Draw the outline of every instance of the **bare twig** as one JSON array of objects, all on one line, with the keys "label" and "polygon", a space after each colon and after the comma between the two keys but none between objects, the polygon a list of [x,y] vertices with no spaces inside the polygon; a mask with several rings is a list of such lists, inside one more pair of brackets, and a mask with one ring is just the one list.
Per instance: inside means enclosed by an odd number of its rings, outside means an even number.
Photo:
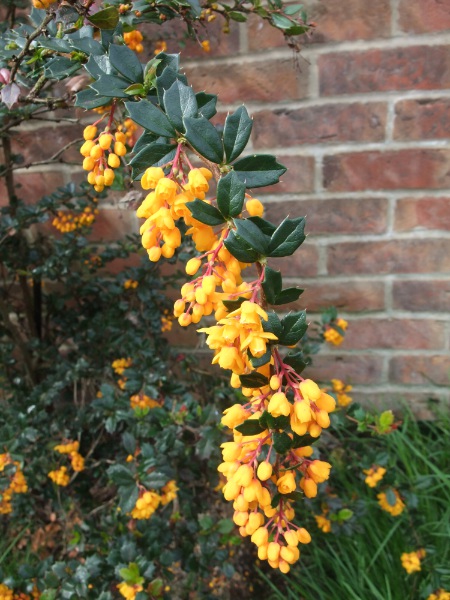
[{"label": "bare twig", "polygon": [[26,55],[30,47],[32,42],[43,33],[47,26],[54,18],[54,13],[50,11],[46,16],[40,25],[28,36],[25,44],[22,50],[17,57],[13,59],[14,63],[11,69],[10,80],[11,84],[14,80],[15,76],[21,63],[23,59]]}]

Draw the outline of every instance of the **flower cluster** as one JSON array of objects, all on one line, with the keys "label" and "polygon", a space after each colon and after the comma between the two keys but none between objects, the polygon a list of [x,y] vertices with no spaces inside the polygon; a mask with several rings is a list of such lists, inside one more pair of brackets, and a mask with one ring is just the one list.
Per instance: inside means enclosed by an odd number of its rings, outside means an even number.
[{"label": "flower cluster", "polygon": [[130,367],[132,363],[132,359],[130,358],[120,358],[114,360],[111,365],[115,373],[120,376],[123,374],[126,369]]},{"label": "flower cluster", "polygon": [[0,582],[0,600],[38,600],[41,595],[36,586],[34,588],[31,593],[31,595],[23,592],[16,592],[5,584]]},{"label": "flower cluster", "polygon": [[84,129],[83,136],[85,140],[84,144],[80,147],[80,154],[84,157],[83,164],[83,169],[89,172],[86,180],[93,186],[96,192],[102,192],[104,188],[112,185],[115,178],[114,170],[120,166],[121,162],[120,158],[126,154],[126,137],[125,133],[118,131],[111,133],[112,119],[114,112],[113,107],[111,110],[109,123],[103,131],[98,135],[98,129],[96,125],[89,125]]},{"label": "flower cluster", "polygon": [[[72,468],[74,472],[80,472],[84,470],[85,466],[85,459],[79,452],[79,442],[77,441],[69,441],[65,443],[57,445],[53,449],[61,455],[67,455],[70,459]],[[57,469],[49,472],[48,476],[56,485],[65,487],[70,483],[70,478],[68,468],[64,465]]]},{"label": "flower cluster", "polygon": [[363,471],[366,476],[365,482],[369,487],[373,488],[377,485],[379,481],[381,481],[384,476],[387,470],[383,467],[375,465],[368,469]]},{"label": "flower cluster", "polygon": [[[26,480],[22,471],[21,465],[19,461],[13,460],[9,453],[0,454],[0,472],[1,476],[0,501],[0,514],[7,514],[11,513],[13,509],[12,504],[12,499],[14,494],[22,494],[27,492],[28,488]],[[4,487],[4,479],[6,479],[6,487]]]},{"label": "flower cluster", "polygon": [[58,0],[32,0],[33,7],[37,9],[42,9],[46,10],[47,9]]},{"label": "flower cluster", "polygon": [[138,281],[130,279],[128,279],[124,281],[123,285],[124,289],[128,290],[129,289],[135,289],[138,287],[139,283]]},{"label": "flower cluster", "polygon": [[133,31],[123,33],[124,43],[132,50],[138,53],[142,53],[144,49],[142,42],[143,40],[143,36],[141,32],[137,30],[131,30]]},{"label": "flower cluster", "polygon": [[148,408],[149,409],[155,408],[161,406],[159,402],[153,399],[141,392],[141,393],[134,395],[130,397],[130,406],[133,410],[137,408],[142,409]]},{"label": "flower cluster", "polygon": [[131,518],[139,520],[149,519],[160,505],[165,506],[176,498],[178,489],[174,480],[170,480],[162,489],[160,494],[154,491],[150,491],[143,488],[140,491],[139,496],[134,507],[131,512]]},{"label": "flower cluster", "polygon": [[428,596],[427,600],[450,600],[450,592],[440,588],[433,593]]},{"label": "flower cluster", "polygon": [[344,334],[348,326],[348,322],[342,318],[336,319],[336,321],[326,325],[325,332],[324,330],[323,336],[326,342],[330,343],[337,346],[343,342],[344,338]]},{"label": "flower cluster", "polygon": [[410,553],[403,553],[400,558],[401,558],[402,567],[406,570],[408,574],[421,571],[421,560],[426,557],[426,552],[423,548],[418,550]]},{"label": "flower cluster", "polygon": [[382,492],[377,495],[379,506],[380,504],[381,508],[393,516],[399,516],[404,510],[406,505],[401,498],[397,490],[391,488],[386,492]]},{"label": "flower cluster", "polygon": [[133,600],[139,592],[143,591],[143,587],[142,584],[130,584],[126,582],[121,582],[116,586],[122,596],[127,600]]},{"label": "flower cluster", "polygon": [[52,226],[62,233],[68,233],[82,228],[83,227],[88,227],[92,225],[96,217],[99,212],[98,209],[86,206],[81,213],[76,213],[69,211],[58,211],[56,216],[52,221]]},{"label": "flower cluster", "polygon": [[338,406],[345,407],[352,402],[352,398],[347,394],[353,389],[351,385],[347,385],[339,379],[332,379],[331,382],[332,386],[332,390],[336,395]]}]

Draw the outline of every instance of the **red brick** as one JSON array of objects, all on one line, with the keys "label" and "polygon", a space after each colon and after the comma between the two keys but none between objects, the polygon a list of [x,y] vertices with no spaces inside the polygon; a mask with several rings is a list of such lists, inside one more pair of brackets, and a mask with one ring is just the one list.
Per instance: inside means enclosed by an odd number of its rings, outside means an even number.
[{"label": "red brick", "polygon": [[269,259],[269,265],[273,268],[281,270],[282,275],[288,277],[312,277],[317,275],[318,267],[318,251],[316,245],[306,241],[295,254],[289,258]]},{"label": "red brick", "polygon": [[[300,280],[298,285],[306,290],[300,297],[298,301],[289,306],[296,309],[306,309],[313,312],[325,309],[332,305],[341,311],[349,312],[370,311],[384,310],[384,286],[383,282],[367,281],[329,282],[325,281],[319,281],[304,283]],[[289,287],[286,282],[285,287]]]},{"label": "red brick", "polygon": [[[365,0],[348,0],[344,3],[340,0],[310,0],[304,3],[307,13],[309,22],[316,22],[316,28],[307,36],[299,38],[300,45],[336,41],[348,41],[362,39],[371,39],[390,36],[390,9],[389,0],[374,0],[369,3]],[[266,48],[285,46],[286,42],[283,34],[256,16],[250,16],[248,23],[248,42],[250,50],[259,51]]]},{"label": "red brick", "polygon": [[445,337],[442,322],[422,319],[368,319],[351,320],[342,347],[344,349],[370,349],[375,348],[398,349],[439,349],[443,347]]},{"label": "red brick", "polygon": [[330,275],[339,274],[363,274],[378,273],[382,274],[448,272],[450,271],[450,239],[445,239],[402,240],[354,242],[339,243],[328,248],[328,271]]},{"label": "red brick", "polygon": [[294,146],[300,144],[312,144],[354,141],[381,141],[385,139],[386,105],[382,103],[352,104],[338,104],[295,109],[279,108],[272,111],[262,111],[254,114],[253,140],[255,148],[283,146]]},{"label": "red brick", "polygon": [[[179,347],[194,348],[198,347],[201,341],[205,339],[203,335],[196,332],[197,327],[201,327],[205,325],[192,325],[188,327],[182,327],[179,325],[177,320],[175,320],[171,331],[164,334],[164,336],[172,346]],[[212,360],[213,352],[211,352],[210,361]]]},{"label": "red brick", "polygon": [[[13,152],[22,155],[24,159],[24,164],[27,165],[35,161],[40,161],[47,160],[59,150],[71,142],[77,139],[82,140],[83,126],[76,124],[71,124],[70,126],[64,125],[52,127],[46,126],[34,131],[21,130],[15,131],[12,140]],[[66,161],[77,162],[81,165],[83,158],[78,151],[82,142],[79,143],[73,145],[60,156],[61,161]]]},{"label": "red brick", "polygon": [[308,82],[308,73],[306,65],[301,74],[296,73],[291,58],[273,60],[236,62],[232,63],[204,64],[201,68],[188,66],[185,70],[189,80],[196,90],[204,90],[218,94],[220,102],[228,103],[238,101],[274,101],[303,98],[307,96]]},{"label": "red brick", "polygon": [[394,308],[410,311],[443,312],[448,313],[450,305],[450,280],[420,280],[404,281],[400,280],[393,283],[393,302]]},{"label": "red brick", "polygon": [[329,233],[338,234],[383,233],[386,229],[387,200],[383,198],[361,199],[351,199],[344,198],[338,199],[295,201],[272,202],[266,205],[268,219],[278,223],[288,214],[292,217],[297,216],[307,216],[306,231],[312,235]]},{"label": "red brick", "polygon": [[360,353],[343,355],[339,354],[334,355],[319,355],[314,357],[312,366],[307,368],[304,373],[304,377],[309,377],[316,381],[323,382],[328,382],[333,378],[338,378],[349,384],[362,384],[379,383],[382,377],[382,358],[371,354],[365,354]]},{"label": "red brick", "polygon": [[399,26],[406,32],[424,33],[429,32],[433,33],[439,31],[450,29],[450,12],[447,0],[400,0],[399,9]]},{"label": "red brick", "polygon": [[115,259],[108,263],[105,267],[105,271],[106,271],[114,275],[116,275],[120,273],[126,269],[134,267],[138,267],[141,263],[142,258],[144,255],[143,253],[139,254],[132,254],[126,258],[119,258]]},{"label": "red brick", "polygon": [[443,197],[439,198],[430,197],[426,198],[405,198],[397,201],[395,216],[395,228],[399,231],[408,231],[416,229],[425,229],[450,231],[450,197],[446,198]]},{"label": "red brick", "polygon": [[394,138],[401,141],[432,139],[446,139],[450,137],[450,99],[442,99],[410,100],[404,100],[397,103],[395,107],[395,113]]},{"label": "red brick", "polygon": [[125,236],[137,231],[137,222],[134,211],[128,210],[124,210],[113,208],[101,208],[94,222],[91,239],[100,240],[111,241],[124,238]]},{"label": "red brick", "polygon": [[450,374],[450,357],[447,355],[423,356],[411,355],[413,356],[396,356],[391,358],[390,363],[390,379],[394,382],[406,384],[433,384],[448,385]]},{"label": "red brick", "polygon": [[417,46],[405,48],[382,49],[348,52],[334,52],[321,56],[318,61],[319,69],[320,93],[325,96],[332,95],[364,93],[378,91],[405,90],[416,89],[424,90],[433,89],[447,89],[450,85],[450,55],[449,46]]},{"label": "red brick", "polygon": [[17,196],[29,204],[35,203],[44,196],[56,190],[56,188],[64,185],[64,175],[61,171],[57,171],[55,166],[55,170],[50,171],[34,172],[29,171],[15,174],[16,188],[16,192]]},{"label": "red brick", "polygon": [[450,187],[450,151],[435,149],[410,149],[384,152],[376,151],[348,153],[324,157],[324,186],[331,191],[348,191],[398,189],[444,189]]},{"label": "red brick", "polygon": [[305,193],[314,191],[314,167],[315,161],[313,157],[297,156],[287,156],[277,155],[277,160],[287,168],[288,170],[281,178],[279,183],[274,185],[251,191],[256,198],[259,194],[276,193]]}]

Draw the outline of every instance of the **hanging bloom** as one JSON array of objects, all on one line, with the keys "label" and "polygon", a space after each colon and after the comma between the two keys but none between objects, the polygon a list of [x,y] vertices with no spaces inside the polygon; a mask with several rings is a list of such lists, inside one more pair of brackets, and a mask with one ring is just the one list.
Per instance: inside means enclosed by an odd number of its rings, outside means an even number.
[{"label": "hanging bloom", "polygon": [[421,559],[425,558],[426,552],[423,548],[418,550],[410,553],[403,553],[400,558],[401,558],[402,567],[406,570],[408,574],[421,571]]}]

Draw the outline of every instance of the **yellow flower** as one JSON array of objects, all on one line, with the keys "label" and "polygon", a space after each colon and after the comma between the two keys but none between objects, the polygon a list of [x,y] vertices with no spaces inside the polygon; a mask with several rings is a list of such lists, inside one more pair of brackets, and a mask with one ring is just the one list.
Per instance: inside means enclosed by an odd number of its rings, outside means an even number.
[{"label": "yellow flower", "polygon": [[450,592],[440,588],[433,593],[428,596],[427,600],[450,600]]},{"label": "yellow flower", "polygon": [[289,416],[291,411],[292,406],[283,392],[276,392],[271,398],[268,405],[267,409],[270,414],[274,417],[285,416]]},{"label": "yellow flower", "polygon": [[331,521],[328,519],[323,515],[314,515],[317,525],[324,533],[329,533],[331,530]]},{"label": "yellow flower", "polygon": [[378,501],[382,509],[388,512],[393,516],[397,516],[401,514],[405,508],[405,504],[401,499],[399,494],[396,490],[392,489],[389,491],[392,492],[393,496],[389,495],[389,500],[387,494],[383,492],[377,495]]},{"label": "yellow flower", "polygon": [[386,472],[385,468],[379,466],[375,466],[363,471],[367,476],[365,479],[365,483],[372,488],[376,486],[379,481],[383,478]]},{"label": "yellow flower", "polygon": [[284,475],[279,478],[276,483],[279,493],[284,494],[288,494],[292,492],[296,489],[296,485],[295,476],[293,471],[287,471]]},{"label": "yellow flower", "polygon": [[424,549],[420,549],[416,551],[409,553],[403,553],[400,558],[401,558],[401,562],[403,567],[407,572],[409,574],[421,571],[421,560],[425,557],[426,553]]}]

